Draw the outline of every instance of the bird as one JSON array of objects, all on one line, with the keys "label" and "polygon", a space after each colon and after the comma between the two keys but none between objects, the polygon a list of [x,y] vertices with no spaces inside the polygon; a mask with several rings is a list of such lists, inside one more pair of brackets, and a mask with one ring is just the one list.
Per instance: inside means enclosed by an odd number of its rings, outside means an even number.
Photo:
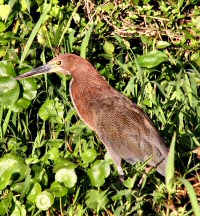
[{"label": "bird", "polygon": [[134,164],[138,161],[144,161],[152,157],[148,163],[151,167],[155,167],[162,176],[165,176],[166,163],[169,150],[159,132],[145,112],[135,103],[120,92],[113,88],[99,72],[95,68],[89,61],[75,54],[60,54],[44,65],[34,69],[24,74],[20,75],[15,78],[16,80],[54,72],[72,76],[69,87],[70,97],[80,119],[91,129],[95,132],[100,140],[105,146],[108,153],[116,165],[119,176],[123,179],[124,177],[124,173],[121,165],[122,159],[131,164]]}]

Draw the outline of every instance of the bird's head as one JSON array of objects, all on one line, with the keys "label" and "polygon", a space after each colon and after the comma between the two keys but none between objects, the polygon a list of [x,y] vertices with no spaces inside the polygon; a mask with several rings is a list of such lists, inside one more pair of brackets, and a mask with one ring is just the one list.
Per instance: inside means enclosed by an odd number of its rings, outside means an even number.
[{"label": "bird's head", "polygon": [[88,62],[84,59],[76,55],[72,54],[63,54],[54,58],[46,64],[44,65],[34,69],[24,74],[17,76],[15,79],[19,80],[20,79],[36,76],[42,74],[53,73],[62,73],[66,75],[73,75],[76,71],[83,70],[85,64],[85,66],[90,62]]}]

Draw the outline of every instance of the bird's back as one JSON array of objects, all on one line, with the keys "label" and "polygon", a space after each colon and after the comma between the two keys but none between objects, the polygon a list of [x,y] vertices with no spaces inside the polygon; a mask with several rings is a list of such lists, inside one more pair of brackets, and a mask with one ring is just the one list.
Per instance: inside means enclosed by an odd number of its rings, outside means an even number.
[{"label": "bird's back", "polygon": [[157,166],[157,170],[163,175],[165,175],[166,160],[168,152],[168,149],[159,133],[151,121],[146,115],[143,110],[133,103],[130,100],[120,93],[113,89],[109,97],[108,92],[105,99],[101,98],[101,102],[96,108],[98,111],[98,117],[96,120],[96,132],[100,138],[107,148],[111,148],[122,158],[128,162],[132,164],[139,160],[142,161],[147,160],[151,155],[153,156],[148,165]]}]

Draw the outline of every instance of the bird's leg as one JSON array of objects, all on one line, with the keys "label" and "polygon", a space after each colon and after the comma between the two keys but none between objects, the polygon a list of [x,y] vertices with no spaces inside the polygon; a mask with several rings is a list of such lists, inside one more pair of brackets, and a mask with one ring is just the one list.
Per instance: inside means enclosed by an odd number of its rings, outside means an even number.
[{"label": "bird's leg", "polygon": [[123,182],[124,180],[124,173],[121,166],[121,157],[111,148],[107,148],[107,150],[110,156],[113,160],[117,168],[120,182]]}]

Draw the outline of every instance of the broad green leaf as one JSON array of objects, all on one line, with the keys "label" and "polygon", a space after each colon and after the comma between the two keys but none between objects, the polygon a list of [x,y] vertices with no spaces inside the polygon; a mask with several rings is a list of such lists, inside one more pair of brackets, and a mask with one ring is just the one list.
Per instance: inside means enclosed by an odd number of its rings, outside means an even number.
[{"label": "broad green leaf", "polygon": [[7,77],[1,77],[0,80],[0,103],[2,103],[4,105],[8,106],[14,103],[18,99],[19,95],[19,87],[17,83],[13,78]]},{"label": "broad green leaf", "polygon": [[20,98],[13,106],[13,111],[16,112],[22,112],[23,110],[28,108],[31,103],[31,100],[26,99],[24,98]]},{"label": "broad green leaf", "polygon": [[98,187],[102,186],[105,182],[105,178],[107,178],[109,176],[110,172],[110,166],[108,162],[103,160],[98,160],[96,161],[92,164],[91,169],[89,169],[88,168],[87,173],[90,179],[92,185],[96,187]]},{"label": "broad green leaf", "polygon": [[132,178],[128,177],[123,183],[125,187],[130,188],[130,189],[133,188],[135,182],[135,178]]},{"label": "broad green leaf", "polygon": [[89,163],[93,162],[96,158],[97,157],[97,153],[95,149],[86,149],[81,155],[82,160],[83,158],[84,163]]},{"label": "broad green leaf", "polygon": [[8,17],[11,11],[11,9],[9,5],[5,4],[6,5],[0,5],[0,16],[2,19],[3,20],[7,20]]},{"label": "broad green leaf", "polygon": [[56,173],[55,176],[55,180],[61,183],[64,183],[65,186],[69,188],[70,188],[74,187],[77,181],[77,176],[74,169],[70,169],[62,168],[63,169],[59,169]]},{"label": "broad green leaf", "polygon": [[56,158],[54,162],[55,164],[53,171],[56,172],[60,169],[62,168],[73,169],[77,167],[78,165],[74,163],[73,163],[70,161],[64,158]]},{"label": "broad green leaf", "polygon": [[50,190],[49,188],[49,192],[51,192],[54,196],[61,197],[66,195],[68,191],[68,189],[62,185],[60,185],[62,184],[56,181],[54,181],[51,185]]},{"label": "broad green leaf", "polygon": [[37,89],[38,87],[33,79],[24,79],[20,82],[22,82],[24,92],[23,90],[23,98],[30,100],[32,100],[36,97],[37,91]]},{"label": "broad green leaf", "polygon": [[43,191],[43,192],[36,196],[36,205],[38,209],[45,211],[49,209],[53,204],[54,202],[54,198],[52,194],[46,191]]},{"label": "broad green leaf", "polygon": [[63,104],[59,102],[57,98],[53,99],[55,100],[48,100],[43,104],[39,110],[39,115],[42,120],[47,121],[47,120],[52,123],[57,123],[62,124],[64,120],[63,118],[64,112],[64,106]]},{"label": "broad green leaf", "polygon": [[14,71],[14,69],[12,63],[11,63],[7,61],[1,61],[0,64],[0,77],[15,77],[16,75]]},{"label": "broad green leaf", "polygon": [[13,175],[18,176],[18,178],[14,180],[16,181],[20,181],[25,178],[27,169],[26,165],[24,161],[21,157],[10,154],[7,154],[0,158],[0,190],[2,190],[13,181]]},{"label": "broad green leaf", "polygon": [[106,12],[109,13],[113,10],[115,6],[113,2],[112,3],[108,2],[110,3],[103,4],[101,7],[101,10]]},{"label": "broad green leaf", "polygon": [[153,50],[155,51],[152,51],[137,58],[137,60],[140,66],[143,67],[149,68],[153,68],[157,66],[163,62],[167,60],[167,55],[163,52],[157,50]]},{"label": "broad green leaf", "polygon": [[36,182],[36,184],[35,182],[32,186],[31,184],[31,187],[28,193],[27,198],[28,200],[34,203],[36,200],[36,196],[40,194],[42,192],[42,188],[40,184]]},{"label": "broad green leaf", "polygon": [[48,164],[49,163],[49,159],[52,160],[56,160],[54,159],[59,158],[60,152],[59,154],[59,149],[54,147],[53,148],[49,148],[51,149],[43,156],[41,160],[43,163],[47,163]]}]

